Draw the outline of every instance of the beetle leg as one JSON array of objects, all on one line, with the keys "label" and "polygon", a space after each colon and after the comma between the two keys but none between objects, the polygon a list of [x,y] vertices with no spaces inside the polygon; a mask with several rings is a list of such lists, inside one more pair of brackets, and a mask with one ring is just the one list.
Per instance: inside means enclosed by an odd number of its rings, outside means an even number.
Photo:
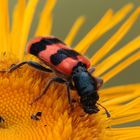
[{"label": "beetle leg", "polygon": [[71,109],[72,112],[74,108],[73,106],[72,101],[72,100],[70,92],[70,83],[68,82],[66,82],[67,89],[68,101],[70,105]]},{"label": "beetle leg", "polygon": [[35,98],[31,103],[31,105],[38,100],[45,94],[52,82],[65,83],[66,81],[58,77],[53,77],[55,78],[50,79],[45,86],[42,91],[40,95]]},{"label": "beetle leg", "polygon": [[76,90],[76,89],[72,82],[69,82],[69,86],[71,90]]},{"label": "beetle leg", "polygon": [[68,101],[71,107],[72,107],[72,100],[70,94],[70,87],[69,82],[67,82],[64,80],[58,77],[56,77],[51,79],[50,79],[46,85],[45,86],[40,95],[34,99],[31,103],[31,105],[38,100],[45,94],[52,82],[54,82],[63,83],[61,84],[65,83],[67,87],[68,99]]},{"label": "beetle leg", "polygon": [[[55,82],[61,83],[65,83],[67,87],[68,99],[68,101],[71,107],[72,107],[72,101],[70,93],[70,86],[72,83],[66,81],[60,78],[56,78],[58,79],[55,79]],[[73,85],[72,84],[72,86],[73,86]]]},{"label": "beetle leg", "polygon": [[89,72],[91,74],[95,71],[95,67],[92,67],[88,70]]},{"label": "beetle leg", "polygon": [[70,86],[69,82],[66,82],[67,89],[68,97],[68,101],[71,106],[72,104],[72,100],[70,94]]},{"label": "beetle leg", "polygon": [[0,72],[4,73],[7,72],[7,73],[12,72],[22,66],[26,64],[28,64],[28,65],[33,67],[39,70],[46,72],[52,72],[52,70],[47,68],[46,68],[38,63],[37,62],[29,61],[23,61],[25,62],[20,62],[22,63],[12,65],[9,69],[5,70],[1,70]]},{"label": "beetle leg", "polygon": [[103,84],[103,80],[100,78],[94,77],[97,83],[97,90],[100,89]]}]

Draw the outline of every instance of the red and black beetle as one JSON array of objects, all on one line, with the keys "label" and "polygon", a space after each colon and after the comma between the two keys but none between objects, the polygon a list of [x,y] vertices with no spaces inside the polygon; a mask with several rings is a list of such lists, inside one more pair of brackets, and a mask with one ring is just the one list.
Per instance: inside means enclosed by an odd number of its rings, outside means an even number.
[{"label": "red and black beetle", "polygon": [[[68,96],[69,103],[72,104],[72,102],[70,94],[70,89],[75,90],[77,91],[79,96],[80,96],[80,102],[85,112],[89,114],[96,113],[99,111],[97,105],[101,105],[97,102],[99,98],[97,90],[102,86],[103,82],[103,80],[92,76],[91,73],[96,69],[92,68],[88,69],[90,66],[90,61],[85,57],[69,47],[64,43],[60,40],[55,37],[50,36],[52,37],[37,37],[30,40],[27,46],[27,52],[37,57],[42,61],[48,66],[51,68],[49,69],[43,66],[38,63],[31,61],[25,61],[18,64],[14,65],[7,70],[0,72],[11,72],[21,66],[25,64],[27,64],[39,70],[47,72],[55,72],[56,76],[55,78],[50,79],[41,93],[33,102],[37,101],[40,98],[45,94],[48,88],[51,84],[53,81],[61,83],[66,84],[67,88]],[[107,114],[107,116],[110,116],[109,112],[102,106],[104,108]]]}]

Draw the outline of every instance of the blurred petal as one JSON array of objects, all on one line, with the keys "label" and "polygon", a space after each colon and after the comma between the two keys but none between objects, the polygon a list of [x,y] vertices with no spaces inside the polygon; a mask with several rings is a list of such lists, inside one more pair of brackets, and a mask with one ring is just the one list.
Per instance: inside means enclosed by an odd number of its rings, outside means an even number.
[{"label": "blurred petal", "polygon": [[13,54],[17,54],[19,51],[19,47],[21,38],[19,38],[19,37],[21,33],[22,28],[21,28],[23,24],[24,13],[25,11],[26,5],[26,1],[24,0],[18,0],[18,1],[14,9],[12,17],[12,24],[11,35],[10,33],[11,37],[11,42],[12,52]]},{"label": "blurred petal", "polygon": [[140,13],[140,8],[137,8],[134,12],[127,20],[118,30],[103,46],[99,49],[100,50],[96,52],[95,55],[93,55],[91,59],[92,65],[94,65],[106,55],[110,50],[114,48],[117,43],[123,38],[130,29],[137,19],[139,17]]},{"label": "blurred petal", "polygon": [[1,51],[2,52],[3,52],[7,51],[8,47],[9,37],[9,29],[10,31],[9,27],[10,23],[9,22],[8,4],[8,0],[3,1],[1,0],[0,1],[1,5],[0,3],[0,35],[1,49],[0,47]]},{"label": "blurred petal", "polygon": [[72,43],[74,39],[81,27],[85,21],[85,17],[83,16],[79,17],[74,23],[74,24],[68,34],[64,42],[70,46]]},{"label": "blurred petal", "polygon": [[113,12],[110,8],[110,10],[108,10],[102,18],[95,27],[93,27],[81,41],[76,45],[74,49],[77,51],[81,53],[84,53],[84,51],[83,51],[86,46],[88,50],[88,48],[87,46],[88,46],[90,45],[87,45],[94,41],[94,39],[99,31],[99,29],[100,31],[102,27],[103,28],[108,22],[111,18],[113,14]]},{"label": "blurred petal", "polygon": [[105,83],[117,74],[130,65],[140,59],[140,52],[138,52],[136,53],[128,58],[128,59],[125,60],[119,64],[114,68],[112,69],[108,72],[102,76],[103,79]]},{"label": "blurred petal", "polygon": [[114,53],[110,55],[110,56],[105,59],[100,63],[96,66],[96,71],[93,73],[97,76],[99,76],[109,69],[116,64],[124,59],[125,57],[139,49],[140,49],[140,44],[139,46],[140,42],[140,36],[139,36],[133,40],[123,47]]},{"label": "blurred petal", "polygon": [[20,60],[22,60],[24,55],[24,51],[23,51],[26,45],[30,29],[33,18],[36,8],[38,1],[39,0],[29,0],[27,6],[25,10],[23,22],[21,29],[21,33],[20,38],[21,38],[19,48],[20,46],[19,52],[19,56]]},{"label": "blurred petal", "polygon": [[47,0],[45,5],[44,8],[41,13],[40,18],[37,29],[35,35],[38,36],[42,36],[49,35],[51,33],[52,25],[52,10],[53,10],[55,5],[57,1],[58,0]]},{"label": "blurred petal", "polygon": [[[113,12],[110,10],[108,10],[108,11],[95,27],[93,27],[87,35],[76,45],[75,50],[76,50],[82,53],[85,53],[91,44],[101,37],[102,35],[112,28],[126,17],[126,16],[132,9],[133,8],[133,4],[129,3],[131,4],[129,4],[125,6],[121,9],[115,14],[113,16]],[[78,48],[80,49],[77,49]]]}]

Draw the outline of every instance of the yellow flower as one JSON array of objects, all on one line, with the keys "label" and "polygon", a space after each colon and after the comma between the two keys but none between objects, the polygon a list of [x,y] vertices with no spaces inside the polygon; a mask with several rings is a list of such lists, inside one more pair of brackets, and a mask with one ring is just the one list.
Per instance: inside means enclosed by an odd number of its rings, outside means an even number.
[{"label": "yellow flower", "polygon": [[[102,89],[99,92],[100,96],[100,100],[99,102],[109,110],[111,114],[111,118],[107,118],[102,108],[101,107],[99,113],[88,115],[84,113],[79,104],[77,93],[73,91],[72,95],[77,101],[74,105],[74,110],[71,112],[67,99],[66,90],[65,86],[54,83],[48,90],[46,95],[37,102],[31,106],[30,102],[39,94],[45,83],[49,79],[54,75],[50,74],[46,74],[31,68],[27,65],[10,73],[0,74],[0,140],[55,140],[53,139],[62,140],[90,140],[99,139],[103,140],[116,139],[124,140],[129,139],[140,139],[140,126],[130,126],[126,127],[120,124],[129,123],[140,119],[140,83],[138,84],[123,85],[119,86]],[[27,4],[26,4],[25,0],[18,0],[18,1],[13,12],[12,27],[9,27],[8,4],[8,0],[3,1],[1,0],[0,9],[0,53],[1,51],[0,60],[0,69],[5,69],[14,64],[24,60],[37,60],[31,56],[25,55],[24,52],[36,7],[38,3],[38,0],[29,0]],[[92,65],[96,65],[96,70],[94,73],[95,76],[102,76],[105,83],[107,82],[118,73],[134,62],[140,59],[140,53],[139,49],[140,39],[140,35],[120,49],[112,54],[108,57],[104,58],[117,44],[129,30],[136,21],[140,14],[140,8],[138,7],[114,34],[90,59]],[[96,26],[94,26],[80,42],[76,45],[74,49],[83,54],[85,54],[89,47],[104,34],[125,18],[128,13],[132,10],[134,4],[128,4],[115,13],[110,8],[105,14]],[[47,35],[51,34],[52,24],[52,11],[57,0],[48,0],[43,9],[40,18],[35,34],[35,36]],[[85,20],[85,17],[79,17],[74,24],[65,40],[68,45],[71,45],[75,37]],[[30,117],[38,112],[43,112],[39,120],[34,120]]]}]

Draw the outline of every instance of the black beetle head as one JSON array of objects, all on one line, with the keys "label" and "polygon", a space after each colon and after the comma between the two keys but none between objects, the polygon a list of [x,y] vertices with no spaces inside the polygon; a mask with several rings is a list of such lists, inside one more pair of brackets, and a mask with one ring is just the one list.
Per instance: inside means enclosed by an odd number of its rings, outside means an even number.
[{"label": "black beetle head", "polygon": [[84,96],[85,97],[82,96],[80,100],[82,107],[86,113],[90,114],[97,113],[99,110],[97,106],[96,105],[98,98],[99,98],[97,94],[93,93],[95,94]]}]

